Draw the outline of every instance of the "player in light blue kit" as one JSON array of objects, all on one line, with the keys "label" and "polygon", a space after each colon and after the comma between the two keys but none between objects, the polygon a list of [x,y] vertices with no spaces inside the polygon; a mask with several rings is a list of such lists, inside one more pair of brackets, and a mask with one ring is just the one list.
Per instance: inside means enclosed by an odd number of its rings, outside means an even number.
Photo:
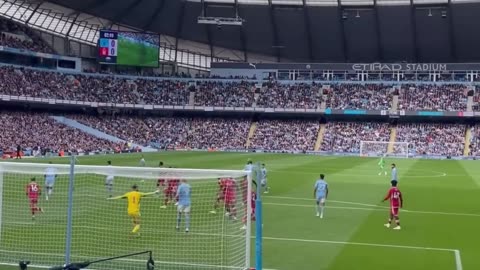
[{"label": "player in light blue kit", "polygon": [[181,217],[183,213],[185,216],[185,223],[186,227],[185,232],[187,233],[189,232],[190,222],[191,199],[191,187],[187,182],[187,180],[182,180],[181,183],[177,189],[177,196],[178,200],[177,211],[177,222],[176,229],[179,230],[181,221]]},{"label": "player in light blue kit", "polygon": [[[53,189],[57,175],[57,171],[54,167],[50,166],[45,169],[44,175],[46,191],[48,191],[44,194],[46,195],[46,200],[48,201],[52,194],[53,190]],[[52,164],[51,160],[48,164]]]},{"label": "player in light blue kit", "polygon": [[329,191],[327,182],[324,179],[324,174],[320,174],[320,179],[317,180],[314,187],[314,197],[316,201],[317,212],[316,215],[318,217],[323,218],[324,214],[324,212],[325,202],[328,196]]},{"label": "player in light blue kit", "polygon": [[397,164],[393,163],[391,165],[391,181],[397,181],[398,183],[398,178],[396,165]]},{"label": "player in light blue kit", "polygon": [[249,159],[247,162],[247,163],[244,168],[245,171],[253,171],[253,162]]},{"label": "player in light blue kit", "polygon": [[265,164],[262,164],[261,173],[261,185],[264,190],[264,193],[267,194],[268,194],[270,189],[268,185],[267,176],[268,172],[265,166]]}]

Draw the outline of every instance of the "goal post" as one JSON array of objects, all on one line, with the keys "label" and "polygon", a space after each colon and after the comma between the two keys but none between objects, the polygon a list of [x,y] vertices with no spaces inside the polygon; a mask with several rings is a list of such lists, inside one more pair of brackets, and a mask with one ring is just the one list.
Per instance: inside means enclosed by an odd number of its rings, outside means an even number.
[{"label": "goal post", "polygon": [[414,144],[407,142],[393,142],[371,141],[360,141],[360,156],[365,157],[378,157],[386,155],[386,156],[390,156],[403,157],[407,158],[413,154],[415,149]]},{"label": "goal post", "polygon": [[[72,262],[100,259],[126,254],[151,250],[156,264],[161,269],[187,270],[194,269],[249,269],[251,265],[251,221],[250,216],[252,211],[250,202],[252,187],[252,173],[241,170],[213,170],[73,165],[73,179],[69,178],[71,165],[0,162],[0,264],[17,264],[21,260],[30,260],[32,264],[46,267],[64,264],[67,257]],[[134,184],[140,192],[149,193],[159,190],[159,192],[141,198],[139,222],[140,226],[138,233],[132,233],[134,225],[127,212],[127,200],[107,198],[120,196],[132,190]],[[38,206],[44,209],[44,213],[37,212],[33,221],[29,201],[25,193],[25,187],[34,176],[43,193],[38,199]],[[178,182],[190,185],[191,195],[191,207],[190,212],[178,208],[175,187],[170,188],[169,182]],[[127,258],[103,263],[100,269],[144,269],[146,261],[142,258]],[[56,176],[52,193],[46,200],[45,176],[52,167]],[[228,199],[220,192],[219,179],[228,180],[234,188]],[[68,222],[69,200],[71,198],[71,223]],[[108,177],[113,177],[111,189],[106,183]],[[70,181],[74,187],[69,191]],[[212,213],[217,203],[216,213]]]}]

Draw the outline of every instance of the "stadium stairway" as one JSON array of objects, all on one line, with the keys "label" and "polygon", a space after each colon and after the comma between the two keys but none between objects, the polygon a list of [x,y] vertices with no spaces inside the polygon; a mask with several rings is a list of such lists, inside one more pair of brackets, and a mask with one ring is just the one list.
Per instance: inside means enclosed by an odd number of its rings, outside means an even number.
[{"label": "stadium stairway", "polygon": [[196,92],[191,91],[189,95],[189,101],[188,105],[193,106],[195,105],[195,96]]},{"label": "stadium stairway", "polygon": [[[74,120],[61,116],[51,116],[51,118],[58,122],[62,124],[82,131],[93,136],[113,142],[117,143],[120,142],[124,143],[126,141],[116,137],[108,134],[93,128],[80,123]],[[143,152],[156,152],[157,150],[151,147],[146,147],[133,143],[132,144],[133,147],[139,147],[142,151]]]},{"label": "stadium stairway", "polygon": [[387,154],[388,152],[389,154],[394,152],[394,144],[396,140],[396,132],[397,134],[396,128],[394,125],[392,128],[391,126],[390,138],[387,150]]},{"label": "stadium stairway", "polygon": [[254,135],[257,128],[257,123],[256,121],[252,121],[248,135],[246,143],[246,148],[248,149],[250,147],[251,143],[251,141]]},{"label": "stadium stairway", "polygon": [[464,156],[469,156],[470,152],[470,144],[472,132],[472,128],[471,126],[467,126],[465,134],[464,151]]},{"label": "stadium stairway", "polygon": [[[324,94],[326,93],[330,93],[331,87],[330,89],[330,85],[324,85],[322,88],[321,92],[322,98],[320,106],[320,109],[325,110],[326,108],[326,100],[328,100],[328,94]],[[328,91],[323,91],[326,90]]]},{"label": "stadium stairway", "polygon": [[319,151],[322,143],[326,128],[326,124],[320,124],[320,128],[318,132],[317,139],[314,147],[314,151]]},{"label": "stadium stairway", "polygon": [[[473,110],[473,105],[474,101],[473,100],[473,96],[468,96],[467,99],[467,112],[472,112]],[[472,88],[473,89],[475,89],[474,85]]]}]

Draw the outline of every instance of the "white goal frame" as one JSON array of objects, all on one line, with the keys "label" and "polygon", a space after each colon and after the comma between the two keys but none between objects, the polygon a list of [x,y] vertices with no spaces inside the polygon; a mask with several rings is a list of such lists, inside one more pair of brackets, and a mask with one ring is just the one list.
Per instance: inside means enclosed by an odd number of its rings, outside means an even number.
[{"label": "white goal frame", "polygon": [[[378,157],[383,155],[408,158],[412,156],[410,152],[411,149],[415,149],[415,144],[408,142],[395,142],[375,141],[360,141],[360,153],[359,153],[361,157]],[[382,145],[385,147],[385,151],[379,152],[370,151],[364,146],[367,144],[374,144],[378,145],[380,150]],[[396,152],[395,149],[396,146],[404,147],[403,151],[399,153]],[[391,146],[394,151],[390,152],[388,151]]]},{"label": "white goal frame", "polygon": [[[46,168],[53,167],[56,169],[56,174],[67,176],[73,173],[74,177],[69,180],[72,187],[77,175],[82,174],[92,174],[104,176],[114,175],[147,181],[155,181],[160,178],[165,179],[186,179],[190,181],[209,179],[215,179],[232,177],[233,178],[245,178],[247,182],[247,202],[245,205],[246,211],[245,230],[243,235],[245,246],[243,252],[245,252],[244,264],[241,269],[250,269],[251,265],[251,242],[252,238],[251,221],[250,217],[252,213],[251,203],[252,193],[252,172],[243,170],[226,170],[204,169],[169,168],[139,167],[107,166],[83,165],[75,165],[72,156],[72,164],[52,164],[32,163],[0,162],[0,233],[2,230],[2,224],[4,220],[3,214],[4,196],[3,192],[5,181],[4,173],[14,173],[20,175],[30,175],[34,174],[43,175]],[[0,260],[0,265],[12,265],[13,261],[6,261]],[[70,257],[70,250],[67,248],[64,254],[66,258]],[[235,269],[238,268],[225,265],[224,267]],[[45,267],[50,266],[41,263],[40,266]],[[4,239],[0,235],[0,242]],[[29,255],[29,252],[24,252],[25,255]],[[40,180],[41,185],[43,186],[42,180]],[[71,204],[67,207],[71,209]],[[60,256],[63,254],[55,254]]]}]

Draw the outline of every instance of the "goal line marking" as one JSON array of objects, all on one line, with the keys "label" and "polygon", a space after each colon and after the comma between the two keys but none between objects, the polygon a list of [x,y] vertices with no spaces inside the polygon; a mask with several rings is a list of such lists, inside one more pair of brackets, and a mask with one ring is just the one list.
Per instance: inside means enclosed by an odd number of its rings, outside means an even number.
[{"label": "goal line marking", "polygon": [[[244,267],[228,266],[221,265],[201,264],[189,263],[154,260],[157,265],[167,265],[190,266],[194,266],[208,268],[215,268],[244,270]],[[38,253],[30,252],[10,251],[4,250],[0,250],[0,253],[10,253],[27,254],[25,255],[31,254],[43,256],[65,257],[65,254]],[[143,263],[147,260],[132,259],[122,258],[123,259],[118,259],[116,263],[119,261],[138,263]],[[44,269],[50,269],[52,266],[36,265],[29,265],[30,267]],[[19,264],[1,262],[0,261],[0,265],[17,266]],[[81,256],[76,256],[76,258],[91,259],[91,257]],[[264,268],[262,269],[267,270],[276,270],[278,269]],[[95,270],[95,268],[85,268],[91,270]],[[105,266],[100,269],[105,270]],[[107,268],[110,269],[116,269],[114,268]]]}]

